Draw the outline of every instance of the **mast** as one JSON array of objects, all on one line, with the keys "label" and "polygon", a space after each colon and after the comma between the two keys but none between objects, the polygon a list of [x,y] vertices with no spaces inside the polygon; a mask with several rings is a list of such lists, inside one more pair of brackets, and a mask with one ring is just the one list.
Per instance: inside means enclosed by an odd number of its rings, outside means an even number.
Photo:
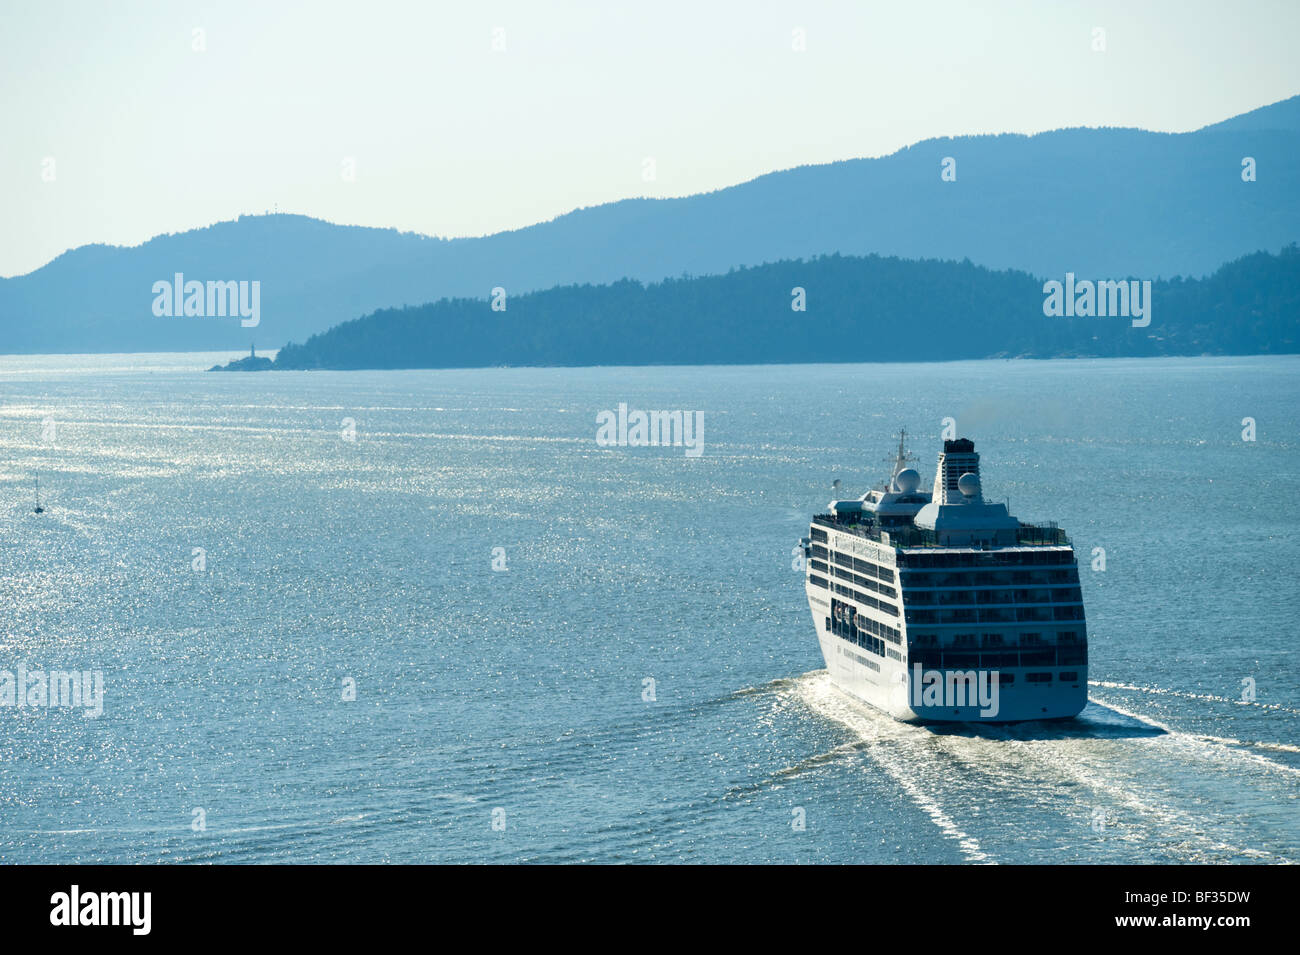
[{"label": "mast", "polygon": [[894,460],[890,479],[886,489],[892,489],[898,474],[916,460],[915,456],[907,452],[905,445],[906,429],[900,429],[898,449]]}]

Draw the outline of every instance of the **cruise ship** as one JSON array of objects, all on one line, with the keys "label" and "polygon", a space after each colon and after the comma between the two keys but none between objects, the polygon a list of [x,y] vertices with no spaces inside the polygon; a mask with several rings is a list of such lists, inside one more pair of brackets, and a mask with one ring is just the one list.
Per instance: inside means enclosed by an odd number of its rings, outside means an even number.
[{"label": "cruise ship", "polygon": [[906,722],[1012,722],[1071,718],[1087,703],[1087,640],[1077,563],[1069,538],[1054,524],[1030,524],[1014,519],[1005,503],[984,500],[979,459],[971,439],[944,440],[931,492],[922,490],[919,472],[910,466],[902,432],[890,481],[856,499],[831,501],[828,513],[815,516],[804,544],[807,597],[827,669],[842,691]]}]

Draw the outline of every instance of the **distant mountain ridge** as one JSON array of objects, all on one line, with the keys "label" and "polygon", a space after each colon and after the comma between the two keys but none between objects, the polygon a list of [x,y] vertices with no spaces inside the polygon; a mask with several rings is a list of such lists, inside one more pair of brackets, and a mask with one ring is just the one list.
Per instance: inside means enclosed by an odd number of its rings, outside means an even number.
[{"label": "distant mountain ridge", "polygon": [[[391,230],[335,225],[299,216],[250,216],[126,248],[92,245],[69,251],[34,273],[0,281],[0,352],[134,351],[274,347],[379,309],[506,290],[512,295],[572,283],[653,282],[672,276],[724,273],[731,268],[834,253],[953,260],[1050,277],[1070,271],[1095,277],[1201,276],[1249,252],[1279,248],[1300,236],[1300,96],[1192,132],[1173,135],[1128,129],[1068,129],[1028,136],[1005,134],[928,140],[879,159],[858,159],[777,172],[715,192],[676,199],[631,199],[579,210],[545,223],[481,238],[439,239]],[[261,282],[261,324],[250,329],[229,318],[162,318],[151,313],[152,285],[177,273],[194,280],[248,280]],[[1246,155],[1256,160],[1257,182],[1242,182],[1241,162]],[[943,158],[956,159],[956,182],[940,180]]]},{"label": "distant mountain ridge", "polygon": [[446,299],[420,307],[379,311],[280,350],[272,367],[283,370],[481,367],[497,365],[614,365],[912,361],[1008,357],[1139,356],[1300,352],[1300,248],[1291,244],[1277,255],[1257,253],[1232,262],[1205,279],[1154,282],[1142,317],[1047,317],[1043,282],[1025,272],[993,271],[969,263],[833,256],[735,270],[724,275],[666,280],[646,287],[630,279],[602,286],[568,286],[506,298],[504,310],[494,310],[489,299]]}]

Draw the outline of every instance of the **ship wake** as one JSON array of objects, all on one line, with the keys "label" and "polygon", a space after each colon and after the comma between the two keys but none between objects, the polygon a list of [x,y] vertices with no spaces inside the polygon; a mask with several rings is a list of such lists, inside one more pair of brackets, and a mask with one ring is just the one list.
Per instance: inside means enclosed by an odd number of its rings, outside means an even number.
[{"label": "ship wake", "polygon": [[[889,778],[902,798],[921,811],[967,862],[1134,861],[1181,863],[1263,862],[1284,864],[1300,857],[1291,809],[1300,795],[1300,772],[1257,751],[1261,745],[1182,732],[1094,697],[1077,720],[1039,724],[919,726],[900,723],[843,694],[821,669],[771,689],[774,696],[796,701],[812,714],[849,732],[850,740],[811,760],[809,766],[835,759],[858,759],[866,772],[879,771]],[[1268,840],[1258,838],[1261,828],[1270,832]]]}]

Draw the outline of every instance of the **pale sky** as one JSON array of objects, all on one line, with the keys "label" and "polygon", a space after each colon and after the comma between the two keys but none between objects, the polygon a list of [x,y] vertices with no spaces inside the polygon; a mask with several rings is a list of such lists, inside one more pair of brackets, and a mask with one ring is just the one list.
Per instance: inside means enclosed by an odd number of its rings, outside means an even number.
[{"label": "pale sky", "polygon": [[[479,235],[528,225],[582,207],[633,196],[678,196],[717,189],[791,166],[886,154],[927,137],[1107,125],[1183,132],[1300,93],[1300,2],[866,2],[479,3],[67,2],[0,0],[0,276],[26,273],[72,247],[94,242],[135,245],[151,237],[276,208],[333,221],[450,236]],[[1096,27],[1105,30],[1105,52],[1092,50]],[[646,158],[654,158],[655,180],[642,179]],[[794,51],[794,30],[804,31],[806,51]],[[492,49],[495,29],[504,31],[504,52]]]}]

